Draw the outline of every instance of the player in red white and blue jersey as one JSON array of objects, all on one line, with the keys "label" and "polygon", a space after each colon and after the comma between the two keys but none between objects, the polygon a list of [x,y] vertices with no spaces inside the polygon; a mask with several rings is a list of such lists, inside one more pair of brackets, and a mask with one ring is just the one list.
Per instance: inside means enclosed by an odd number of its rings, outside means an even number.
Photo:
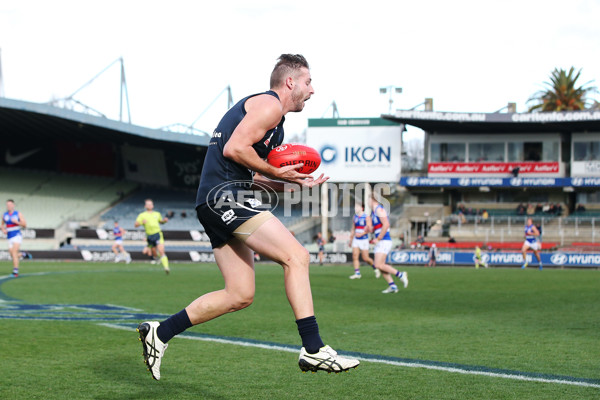
[{"label": "player in red white and blue jersey", "polygon": [[528,266],[527,257],[526,259],[527,253],[529,249],[533,251],[538,261],[539,265],[539,270],[543,270],[543,267],[539,251],[541,248],[541,244],[539,240],[540,235],[540,231],[538,229],[533,223],[532,219],[528,217],[524,230],[525,236],[525,240],[522,248],[522,252],[524,263],[520,268],[524,269]]},{"label": "player in red white and blue jersey", "polygon": [[353,279],[361,279],[359,255],[362,256],[362,260],[369,264],[374,269],[376,278],[380,277],[381,273],[373,264],[373,260],[369,255],[369,233],[372,228],[371,216],[365,213],[363,204],[357,203],[355,205],[355,214],[353,217],[353,224],[351,232],[351,237],[349,245],[351,245],[354,270],[354,273],[348,278]]},{"label": "player in red white and blue jersey", "polygon": [[22,237],[21,228],[26,228],[26,221],[22,214],[15,209],[15,202],[10,198],[6,203],[7,210],[3,215],[0,227],[2,231],[7,237],[9,245],[9,252],[13,261],[13,267],[12,276],[17,277],[19,273],[19,263],[21,255],[20,248],[22,241]]},{"label": "player in red white and blue jersey", "polygon": [[392,242],[389,230],[390,226],[386,210],[380,202],[373,196],[371,200],[373,230],[374,236],[372,243],[375,244],[374,253],[374,265],[383,272],[383,276],[388,284],[388,288],[382,291],[382,293],[398,293],[398,288],[391,275],[398,277],[406,289],[408,285],[407,271],[402,272],[385,263],[387,256],[392,246]]},{"label": "player in red white and blue jersey", "polygon": [[131,261],[131,257],[125,250],[123,246],[123,236],[126,231],[120,227],[118,221],[114,221],[113,234],[115,242],[112,246],[112,250],[115,255],[115,262],[119,262],[122,258],[122,255],[128,265]]}]

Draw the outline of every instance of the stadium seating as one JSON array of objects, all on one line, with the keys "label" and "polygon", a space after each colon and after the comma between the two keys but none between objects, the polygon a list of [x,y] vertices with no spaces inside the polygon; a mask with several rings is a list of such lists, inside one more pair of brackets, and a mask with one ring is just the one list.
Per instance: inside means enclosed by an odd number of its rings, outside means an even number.
[{"label": "stadium seating", "polygon": [[127,230],[135,229],[134,226],[135,220],[140,212],[144,211],[144,203],[145,199],[149,198],[153,200],[155,206],[155,210],[161,213],[163,217],[167,216],[171,211],[173,214],[168,223],[162,226],[162,230],[203,230],[196,217],[195,204],[195,192],[182,190],[166,189],[151,187],[143,187],[101,215],[102,220],[106,229],[112,229],[114,221],[118,221],[123,228]]},{"label": "stadium seating", "polygon": [[[496,242],[468,241],[454,243],[444,242],[437,242],[429,241],[421,244],[421,248],[429,248],[435,243],[437,248],[461,250],[464,249],[473,249],[477,246],[483,249],[492,250],[521,250],[524,241]],[[555,249],[560,245],[555,242],[542,242],[542,250],[550,250]],[[417,247],[417,242],[411,243],[411,247]]]},{"label": "stadium seating", "polygon": [[[101,215],[101,219],[104,223],[103,228],[112,229],[114,221],[118,221],[123,228],[127,230],[135,229],[134,224],[136,218],[143,210],[145,199],[151,198],[155,206],[155,210],[160,212],[163,216],[167,216],[170,211],[174,213],[168,222],[162,226],[162,230],[196,230],[203,231],[204,229],[197,219],[195,208],[195,191],[167,189],[152,187],[143,187]],[[295,206],[287,209],[281,204],[271,212],[287,227],[292,230],[297,229],[299,234],[304,229],[303,223],[308,219],[302,215],[302,207]],[[315,224],[309,224],[309,228]],[[309,240],[308,236],[304,239]]]},{"label": "stadium seating", "polygon": [[575,211],[571,213],[568,217],[570,219],[574,219],[576,218],[581,220],[585,220],[593,218],[599,218],[600,216],[600,210],[586,210],[584,211]]},{"label": "stadium seating", "polygon": [[68,221],[84,221],[99,213],[135,188],[136,184],[117,180],[109,178],[62,174],[50,172],[32,171],[0,168],[0,176],[3,184],[0,188],[0,196],[6,199],[11,198],[15,200],[17,208],[27,219],[30,228],[55,228]]},{"label": "stadium seating", "polygon": [[[566,204],[560,204],[560,212],[550,212],[550,203],[538,204],[532,204],[532,208],[528,211],[527,204],[519,203],[496,203],[472,202],[470,203],[461,203],[455,212],[456,216],[462,214],[461,219],[464,218],[465,222],[481,221],[481,215],[484,209],[488,212],[489,218],[493,217],[497,221],[504,221],[509,217],[521,217],[525,218],[530,217],[539,219],[540,218],[550,219],[559,217],[564,214],[566,208]],[[522,212],[518,211],[519,206],[524,206]]]},{"label": "stadium seating", "polygon": [[289,228],[302,221],[307,217],[303,217],[302,208],[300,207],[293,207],[286,211],[284,207],[277,207],[270,211],[276,216],[276,217],[280,219],[285,226]]}]

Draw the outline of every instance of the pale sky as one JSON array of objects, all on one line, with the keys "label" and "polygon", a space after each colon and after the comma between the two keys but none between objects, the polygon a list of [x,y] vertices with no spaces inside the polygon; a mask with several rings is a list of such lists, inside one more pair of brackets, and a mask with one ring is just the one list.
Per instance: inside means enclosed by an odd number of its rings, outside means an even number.
[{"label": "pale sky", "polygon": [[[287,114],[286,130],[288,139],[306,128],[308,118],[321,118],[333,100],[337,103],[341,117],[375,117],[388,111],[388,96],[379,94],[379,88],[391,85],[403,88],[403,93],[394,96],[394,108],[409,109],[431,96],[436,111],[493,112],[515,101],[519,112],[527,111],[526,100],[543,86],[553,68],[583,68],[580,84],[592,80],[600,86],[600,0],[450,1],[316,1],[290,2],[273,0],[183,1],[68,1],[0,0],[0,48],[5,97],[41,103],[69,95],[117,58],[124,58],[133,124],[154,128],[174,123],[191,124],[228,84],[232,87],[234,102],[249,94],[267,90],[271,70],[280,53],[301,53],[309,60],[315,93],[301,114]],[[119,111],[119,68],[115,66],[75,98],[117,120]],[[198,122],[195,127],[211,133],[227,107],[225,95]]]}]

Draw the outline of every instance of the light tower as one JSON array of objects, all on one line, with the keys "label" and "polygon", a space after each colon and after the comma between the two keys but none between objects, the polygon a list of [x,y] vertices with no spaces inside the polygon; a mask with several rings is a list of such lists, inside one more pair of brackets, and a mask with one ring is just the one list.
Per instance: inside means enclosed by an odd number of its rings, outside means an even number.
[{"label": "light tower", "polygon": [[402,88],[391,85],[390,86],[382,87],[380,89],[380,94],[385,94],[389,93],[389,109],[388,114],[392,115],[393,98],[393,93],[400,94],[402,93]]}]

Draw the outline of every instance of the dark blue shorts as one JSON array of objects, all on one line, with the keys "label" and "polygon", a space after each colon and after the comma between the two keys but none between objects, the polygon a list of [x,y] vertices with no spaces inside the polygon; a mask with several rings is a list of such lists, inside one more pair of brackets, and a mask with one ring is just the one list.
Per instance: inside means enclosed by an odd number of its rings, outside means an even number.
[{"label": "dark blue shorts", "polygon": [[265,211],[261,204],[257,204],[252,201],[241,204],[223,204],[217,209],[214,204],[205,203],[196,207],[197,216],[210,240],[212,248],[217,248],[222,246],[235,237],[233,232],[244,223],[250,219]]},{"label": "dark blue shorts", "polygon": [[164,242],[162,231],[151,235],[147,235],[147,243],[148,247],[156,247],[158,243],[159,244],[165,243]]}]

